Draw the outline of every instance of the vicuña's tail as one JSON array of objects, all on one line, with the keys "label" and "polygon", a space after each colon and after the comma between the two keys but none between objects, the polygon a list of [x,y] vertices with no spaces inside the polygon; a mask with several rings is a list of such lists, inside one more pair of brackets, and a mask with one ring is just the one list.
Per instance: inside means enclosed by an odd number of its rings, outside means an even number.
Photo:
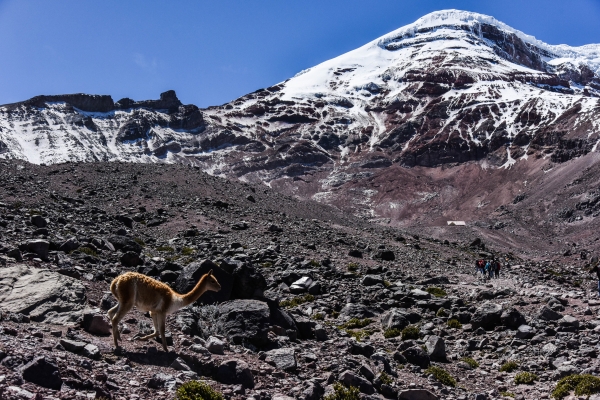
[{"label": "vicu\u00f1a's tail", "polygon": [[113,279],[113,280],[110,286],[110,290],[114,297],[118,300],[119,300],[118,296],[117,295],[117,279]]}]

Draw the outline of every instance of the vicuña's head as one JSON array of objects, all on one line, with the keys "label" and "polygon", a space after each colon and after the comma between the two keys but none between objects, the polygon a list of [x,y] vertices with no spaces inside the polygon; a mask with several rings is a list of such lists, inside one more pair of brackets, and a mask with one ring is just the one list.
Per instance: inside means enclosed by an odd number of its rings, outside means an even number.
[{"label": "vicu\u00f1a's head", "polygon": [[213,274],[213,270],[212,269],[205,275],[206,289],[207,290],[209,290],[217,292],[220,291],[221,287],[216,278]]}]

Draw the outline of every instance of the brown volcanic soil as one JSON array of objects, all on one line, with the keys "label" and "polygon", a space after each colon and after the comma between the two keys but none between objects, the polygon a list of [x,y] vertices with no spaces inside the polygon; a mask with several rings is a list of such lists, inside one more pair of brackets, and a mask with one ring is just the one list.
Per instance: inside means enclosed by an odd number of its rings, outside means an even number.
[{"label": "brown volcanic soil", "polygon": [[[266,280],[266,291],[255,295],[254,301],[265,302],[291,317],[299,328],[288,330],[271,321],[266,345],[236,344],[210,312],[219,312],[223,305],[190,307],[168,318],[167,328],[174,342],[166,355],[158,344],[128,340],[150,319],[136,310],[126,316],[123,337],[124,353],[114,354],[111,337],[89,333],[79,323],[64,326],[28,321],[27,316],[2,311],[0,342],[0,388],[9,398],[39,394],[39,398],[71,399],[102,396],[118,399],[174,397],[171,386],[149,386],[150,379],[160,373],[170,375],[177,386],[198,376],[230,398],[274,399],[281,395],[310,400],[332,391],[334,381],[362,382],[362,390],[373,398],[392,397],[405,390],[423,388],[444,399],[466,399],[483,392],[489,398],[500,398],[500,392],[513,392],[519,398],[537,399],[548,394],[561,374],[559,367],[570,365],[577,371],[595,373],[600,370],[596,357],[598,301],[590,300],[594,283],[580,267],[580,246],[570,259],[575,269],[560,260],[541,263],[514,256],[490,243],[503,240],[504,229],[435,227],[440,216],[417,203],[413,209],[425,213],[410,229],[375,224],[321,204],[281,195],[265,186],[226,181],[185,166],[102,163],[37,166],[19,162],[0,162],[3,179],[0,183],[0,262],[8,267],[22,264],[71,276],[85,286],[87,307],[102,307],[112,277],[134,268],[121,261],[122,252],[103,249],[94,254],[54,250],[67,239],[75,236],[81,244],[100,242],[117,232],[146,243],[141,253],[145,265],[136,268],[157,277],[168,261],[184,267],[195,260],[209,259],[222,264],[231,258],[256,269]],[[458,388],[445,386],[407,358],[407,347],[417,351],[435,336],[444,341],[447,361],[431,361],[458,379]],[[469,320],[475,319],[486,299],[507,310],[515,306],[537,337],[516,338],[516,327],[497,321],[486,329],[469,329]],[[426,178],[431,183],[426,192],[444,192],[426,203],[450,201],[462,213],[471,208],[448,194],[458,172],[449,168],[428,176],[433,170],[400,170],[415,183]],[[55,359],[63,382],[60,392],[37,385],[23,378],[22,367],[39,355]],[[473,261],[482,254],[482,247],[468,246],[477,235],[484,234],[486,247],[505,262],[500,279],[482,283],[473,273]],[[384,337],[386,315],[392,311],[408,316],[421,331],[416,342]],[[277,307],[279,301],[306,294],[291,295],[288,276],[310,276],[321,288],[305,303],[290,307]],[[240,382],[224,383],[217,371],[222,362],[232,359],[247,362],[255,387],[242,387]],[[489,188],[488,200],[504,192],[508,193],[488,208],[506,204],[518,192],[500,188],[496,193],[487,172],[470,165],[460,170],[472,177],[472,184]],[[540,377],[534,386],[515,385],[512,374],[497,371],[507,360],[517,360],[522,371],[533,371]],[[59,342],[66,337],[96,345],[101,355],[96,361],[66,350]],[[46,261],[22,245],[35,238],[48,240],[52,247]],[[262,352],[274,349],[291,351],[297,367],[289,369]],[[216,335],[225,342],[224,354],[198,353],[210,335]],[[559,322],[541,319],[538,313],[545,304],[576,319]],[[366,328],[340,329],[351,317],[370,318]],[[414,290],[435,287],[444,288],[446,296],[438,299]],[[533,180],[565,190],[549,172]],[[30,221],[37,214],[48,220],[47,232],[36,228]],[[190,374],[177,370],[171,365],[178,356],[190,366]],[[527,215],[522,205],[536,202],[534,195],[515,205],[517,216]],[[462,319],[465,329],[450,329],[445,322],[450,318]],[[481,364],[473,371],[459,361],[467,355]],[[7,256],[18,246],[22,248],[23,262]],[[185,318],[202,327],[203,332],[191,332]],[[381,385],[382,371],[392,378],[388,388]],[[394,261],[381,259],[383,250],[394,253]],[[76,267],[63,267],[64,257],[70,258]],[[548,343],[556,346],[556,352],[541,351]],[[126,228],[123,217],[139,220]],[[348,256],[351,250],[362,252],[363,258]],[[503,171],[517,179],[517,169]],[[358,342],[349,335],[363,335]],[[385,178],[376,175],[374,185]],[[246,221],[247,229],[235,228]],[[398,196],[409,191],[398,188]]]}]

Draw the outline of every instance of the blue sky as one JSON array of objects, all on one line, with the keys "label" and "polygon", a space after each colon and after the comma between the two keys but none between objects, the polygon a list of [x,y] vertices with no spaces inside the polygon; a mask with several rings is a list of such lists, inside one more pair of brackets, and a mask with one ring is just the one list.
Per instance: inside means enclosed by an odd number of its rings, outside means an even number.
[{"label": "blue sky", "polygon": [[111,95],[116,100],[126,96],[137,100],[158,98],[160,92],[174,88],[182,102],[205,107],[224,103],[247,93],[282,81],[307,68],[360,46],[388,32],[407,24],[432,11],[454,8],[491,15],[513,27],[551,44],[581,45],[600,42],[600,0],[492,0],[437,1],[431,0],[318,0],[271,0],[167,1],[135,0],[120,1],[42,0],[0,0],[0,104],[24,100],[39,94],[86,93]]}]

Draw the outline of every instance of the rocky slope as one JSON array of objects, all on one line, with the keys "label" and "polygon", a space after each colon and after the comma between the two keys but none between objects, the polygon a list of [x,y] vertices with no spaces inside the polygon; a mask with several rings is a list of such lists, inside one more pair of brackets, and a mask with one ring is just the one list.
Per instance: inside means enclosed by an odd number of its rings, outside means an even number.
[{"label": "rocky slope", "polygon": [[[0,161],[5,178],[0,184],[0,390],[4,399],[64,399],[97,398],[122,399],[173,398],[175,389],[188,380],[202,379],[231,399],[316,399],[334,391],[335,381],[359,388],[363,399],[452,399],[547,398],[561,377],[574,373],[598,373],[599,306],[594,283],[584,269],[588,253],[569,263],[559,258],[536,262],[499,251],[472,236],[456,241],[454,234],[439,239],[370,223],[316,202],[296,200],[264,187],[210,176],[191,166],[118,163],[73,163],[41,166],[18,161]],[[182,293],[199,275],[212,267],[224,289],[171,316],[167,322],[169,353],[162,352],[160,344],[131,340],[136,332],[150,329],[150,318],[134,310],[121,323],[124,352],[114,353],[105,312],[114,302],[108,290],[111,279],[124,271],[136,270],[166,282]],[[472,271],[475,258],[497,256],[504,264],[499,280],[483,281]],[[525,371],[537,376],[531,385],[514,379]],[[457,381],[445,380],[431,366],[444,369]]]},{"label": "rocky slope", "polygon": [[[600,52],[598,45],[576,47],[548,45],[487,16],[458,10],[437,11],[348,53],[304,71],[284,82],[251,93],[224,105],[201,110],[192,105],[182,105],[173,92],[164,92],[158,101],[137,101],[90,95],[41,96],[19,103],[0,107],[0,157],[48,164],[71,161],[177,162],[197,166],[214,175],[238,178],[247,182],[264,182],[281,192],[327,203],[369,218],[382,218],[396,224],[407,224],[406,215],[411,215],[410,225],[438,227],[448,219],[463,219],[474,223],[490,216],[500,205],[484,198],[490,193],[473,184],[472,175],[489,175],[489,181],[510,200],[523,193],[523,180],[515,182],[514,176],[528,176],[531,190],[541,190],[544,172],[557,165],[567,169],[594,162],[599,136]],[[431,188],[405,192],[415,176],[431,176]],[[412,212],[425,198],[435,202],[444,197],[445,204],[424,204],[425,213]],[[459,204],[456,210],[447,208],[445,203]]]}]

